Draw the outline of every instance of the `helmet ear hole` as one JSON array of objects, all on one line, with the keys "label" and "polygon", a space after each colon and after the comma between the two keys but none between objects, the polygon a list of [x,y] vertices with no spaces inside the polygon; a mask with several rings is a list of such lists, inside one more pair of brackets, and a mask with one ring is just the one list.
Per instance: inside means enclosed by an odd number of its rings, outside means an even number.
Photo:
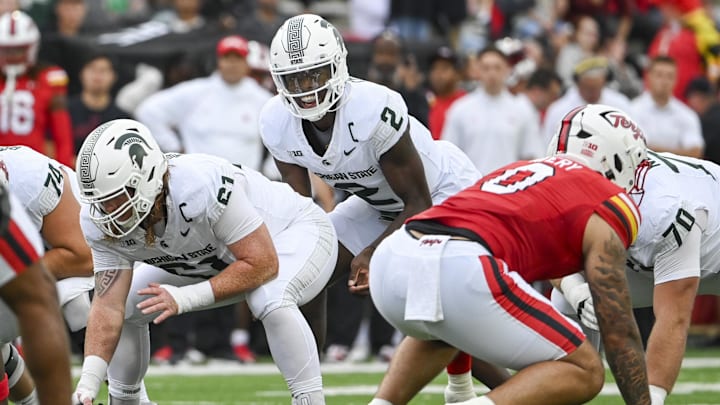
[{"label": "helmet ear hole", "polygon": [[619,172],[622,172],[623,166],[622,160],[618,154],[615,154],[614,156],[614,160],[615,170]]}]

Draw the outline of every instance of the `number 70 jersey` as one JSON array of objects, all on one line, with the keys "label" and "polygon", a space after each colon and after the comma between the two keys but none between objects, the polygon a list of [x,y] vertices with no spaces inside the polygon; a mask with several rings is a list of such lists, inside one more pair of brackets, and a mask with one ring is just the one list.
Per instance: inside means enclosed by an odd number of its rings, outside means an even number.
[{"label": "number 70 jersey", "polygon": [[[336,114],[330,142],[322,155],[316,154],[304,134],[301,119],[294,116],[286,109],[280,96],[275,96],[265,105],[261,114],[260,125],[263,142],[276,160],[305,167],[333,187],[356,195],[380,211],[398,212],[403,209],[403,202],[392,190],[381,170],[379,160],[382,155],[395,145],[410,125],[410,133],[414,146],[422,160],[426,178],[431,195],[435,196],[448,180],[448,172],[471,172],[467,177],[473,181],[480,177],[472,162],[457,148],[446,142],[434,142],[427,128],[408,113],[407,107],[400,94],[384,86],[352,78],[347,84]],[[466,166],[459,170],[458,166]]]},{"label": "number 70 jersey", "polygon": [[[637,239],[628,252],[632,269],[654,277],[655,284],[692,276],[701,277],[720,272],[720,166],[708,161],[681,156],[669,153],[658,153],[650,151],[648,155],[650,164],[644,173],[641,173],[639,185],[642,192],[630,194],[638,204],[643,220]],[[700,274],[696,274],[697,269],[679,269],[669,273],[661,269],[653,270],[658,256],[670,254],[684,244],[685,239],[695,222],[698,209],[707,211],[707,223],[702,231],[701,241]],[[696,273],[691,274],[686,272],[692,271]]]}]

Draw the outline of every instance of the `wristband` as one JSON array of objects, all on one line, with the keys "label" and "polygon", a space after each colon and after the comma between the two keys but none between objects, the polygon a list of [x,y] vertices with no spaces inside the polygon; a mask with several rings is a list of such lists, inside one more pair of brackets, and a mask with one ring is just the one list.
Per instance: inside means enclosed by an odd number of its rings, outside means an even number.
[{"label": "wristband", "polygon": [[93,398],[96,396],[100,389],[102,382],[105,380],[108,366],[108,363],[99,356],[91,355],[84,358],[81,377],[78,383],[78,388],[84,388],[93,392]]},{"label": "wristband", "polygon": [[651,405],[663,405],[665,399],[667,395],[667,391],[663,388],[658,386],[653,385],[649,385],[649,388],[651,400]]},{"label": "wristband", "polygon": [[182,287],[178,287],[165,284],[160,285],[160,287],[166,290],[173,298],[175,300],[178,307],[178,314],[186,313],[195,309],[213,304],[215,302],[215,298],[213,290],[209,280],[207,280],[202,282]]}]

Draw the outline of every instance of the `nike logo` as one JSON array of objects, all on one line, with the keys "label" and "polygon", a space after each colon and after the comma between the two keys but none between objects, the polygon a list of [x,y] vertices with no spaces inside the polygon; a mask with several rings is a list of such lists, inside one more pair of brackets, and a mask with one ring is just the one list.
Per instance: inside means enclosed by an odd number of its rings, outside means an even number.
[{"label": "nike logo", "polygon": [[188,228],[183,232],[184,231],[180,231],[180,234],[184,237],[186,237],[189,232],[190,229]]},{"label": "nike logo", "polygon": [[356,147],[351,148],[353,149],[348,150],[344,150],[343,152],[345,156],[349,156],[356,148]]}]

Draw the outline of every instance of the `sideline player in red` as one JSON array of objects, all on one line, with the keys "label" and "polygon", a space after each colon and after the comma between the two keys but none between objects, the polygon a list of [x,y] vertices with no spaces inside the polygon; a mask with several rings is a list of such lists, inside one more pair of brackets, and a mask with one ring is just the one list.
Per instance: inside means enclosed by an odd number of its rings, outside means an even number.
[{"label": "sideline player in red", "polygon": [[[21,11],[13,11],[0,15],[0,146],[21,145],[29,146],[39,152],[54,158],[61,163],[69,167],[74,167],[72,132],[70,117],[66,107],[66,97],[68,78],[64,70],[56,66],[47,66],[35,63],[41,36],[36,25],[28,15]],[[45,142],[48,130],[52,137],[52,146]]]},{"label": "sideline player in red", "polygon": [[404,405],[458,353],[458,349],[496,365],[519,371],[507,381],[487,394],[458,404],[577,404],[587,402],[598,394],[604,382],[604,369],[599,355],[577,325],[554,309],[549,300],[531,288],[532,281],[552,279],[584,270],[592,293],[609,364],[626,403],[650,405],[647,374],[638,329],[634,322],[625,274],[626,249],[636,238],[640,218],[636,207],[626,193],[634,184],[636,168],[646,161],[646,148],[643,133],[624,112],[602,104],[578,107],[566,115],[553,141],[561,153],[543,159],[517,162],[499,169],[444,202],[408,219],[403,227],[384,240],[377,249],[370,264],[370,294],[380,313],[394,326],[406,334],[371,405]]}]

